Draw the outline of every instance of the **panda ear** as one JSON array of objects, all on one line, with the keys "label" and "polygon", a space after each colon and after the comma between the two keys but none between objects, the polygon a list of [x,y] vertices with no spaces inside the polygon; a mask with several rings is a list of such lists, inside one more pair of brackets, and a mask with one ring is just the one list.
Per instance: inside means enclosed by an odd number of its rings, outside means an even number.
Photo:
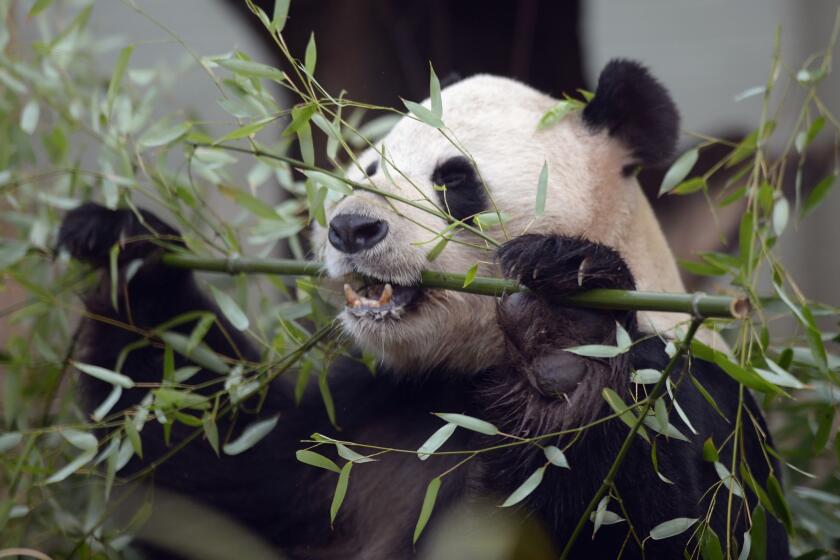
[{"label": "panda ear", "polygon": [[640,64],[631,60],[614,59],[608,63],[600,74],[595,95],[583,111],[584,122],[594,130],[607,130],[610,136],[617,138],[630,150],[635,164],[654,165],[667,163],[674,156],[679,128],[679,114],[667,90]]}]

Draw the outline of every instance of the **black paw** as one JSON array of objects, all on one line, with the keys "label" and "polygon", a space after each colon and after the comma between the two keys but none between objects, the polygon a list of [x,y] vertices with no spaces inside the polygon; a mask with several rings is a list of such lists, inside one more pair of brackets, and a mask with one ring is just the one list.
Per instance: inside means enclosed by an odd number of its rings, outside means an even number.
[{"label": "black paw", "polygon": [[622,257],[614,250],[606,246],[579,238],[550,235],[527,234],[517,237],[506,243],[499,249],[498,256],[502,271],[506,277],[514,279],[532,291],[546,295],[560,296],[595,288],[609,288],[631,290],[635,288],[634,279]]},{"label": "black paw", "polygon": [[172,243],[180,233],[148,211],[141,211],[142,221],[130,210],[122,209],[112,210],[94,203],[86,203],[70,211],[65,217],[59,230],[57,248],[66,248],[73,258],[99,266],[107,266],[111,248],[117,243],[121,243],[120,259],[121,263],[144,257],[160,249],[160,245],[150,240],[156,238]]}]

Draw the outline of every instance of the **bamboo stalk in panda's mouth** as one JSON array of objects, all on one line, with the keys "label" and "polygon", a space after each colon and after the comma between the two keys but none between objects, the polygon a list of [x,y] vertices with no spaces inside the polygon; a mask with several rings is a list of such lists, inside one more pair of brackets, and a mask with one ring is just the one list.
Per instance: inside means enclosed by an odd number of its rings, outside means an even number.
[{"label": "bamboo stalk in panda's mouth", "polygon": [[[717,318],[744,319],[749,315],[751,308],[748,298],[689,293],[646,292],[609,289],[594,289],[560,299],[558,303],[574,307],[623,310],[670,312],[684,313],[702,318]],[[209,258],[183,254],[167,253],[160,258],[168,266],[209,272],[309,276],[319,276],[323,274],[323,266],[320,262],[270,258]],[[465,287],[466,275],[423,270],[419,287],[430,289],[444,289],[497,297],[526,289],[513,280],[488,277],[476,277]]]}]

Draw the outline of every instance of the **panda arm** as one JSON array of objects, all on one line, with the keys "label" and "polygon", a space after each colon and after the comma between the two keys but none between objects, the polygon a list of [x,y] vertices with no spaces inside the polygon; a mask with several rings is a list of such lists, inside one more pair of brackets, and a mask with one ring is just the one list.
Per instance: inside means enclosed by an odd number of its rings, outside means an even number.
[{"label": "panda arm", "polygon": [[[505,433],[521,437],[531,437],[564,431],[565,435],[541,440],[539,445],[517,445],[484,455],[486,491],[505,497],[515,490],[533,471],[547,463],[541,447],[552,445],[564,448],[571,470],[554,467],[547,468],[542,483],[524,502],[525,507],[538,513],[560,548],[605,477],[626,436],[627,428],[616,418],[578,433],[577,429],[611,413],[601,394],[607,386],[627,400],[633,357],[631,351],[612,358],[587,358],[563,350],[570,347],[589,344],[616,345],[616,324],[636,336],[634,313],[567,308],[556,305],[556,298],[580,290],[599,288],[634,289],[633,278],[623,260],[613,249],[581,239],[558,236],[526,235],[513,240],[501,248],[499,258],[503,272],[529,288],[502,301],[497,316],[506,340],[507,362],[496,370],[477,395],[485,417]],[[676,482],[689,490],[672,497],[651,466],[649,447],[639,441],[632,444],[621,473],[630,473],[633,483],[620,498],[629,503],[656,503],[655,516],[649,507],[633,523],[639,537],[643,539],[658,520],[691,516],[697,511],[695,487],[691,472],[683,473]],[[593,552],[613,558],[628,536],[627,523],[601,527],[597,540],[583,534],[574,553]],[[653,545],[658,552],[678,558],[685,543],[676,537]],[[624,517],[614,499],[609,509]]]},{"label": "panda arm", "polygon": [[[80,362],[115,370],[119,354],[130,344],[146,342],[150,343],[129,352],[119,371],[137,382],[160,383],[164,373],[164,349],[151,335],[155,327],[184,313],[199,311],[215,314],[222,328],[213,326],[202,341],[221,356],[259,363],[260,354],[242,334],[230,325],[214,303],[199,288],[191,271],[166,267],[159,262],[160,246],[136,239],[151,235],[178,238],[178,232],[147,211],[140,211],[141,220],[130,210],[111,210],[95,204],[85,204],[67,214],[59,232],[59,242],[73,257],[99,268],[100,280],[84,298],[86,311],[80,327],[80,342],[75,358]],[[323,512],[329,505],[328,484],[317,480],[321,470],[306,467],[294,458],[301,439],[316,431],[329,432],[331,428],[317,394],[307,396],[298,408],[294,404],[292,384],[282,377],[271,384],[258,413],[251,413],[258,405],[256,396],[245,403],[244,409],[217,420],[220,440],[234,440],[246,425],[274,415],[281,416],[275,429],[255,446],[241,454],[216,456],[209,444],[199,437],[155,467],[155,482],[160,485],[209,504],[276,539],[295,539],[311,531],[307,526],[322,528]],[[197,429],[174,422],[168,445],[161,426],[151,417],[141,433],[143,458],[132,461],[121,475],[139,471],[162,458]],[[82,403],[88,412],[107,397],[113,386],[82,374],[78,386]],[[125,239],[119,260],[118,307],[112,305],[108,254],[112,245]],[[114,412],[137,405],[149,391],[149,387],[124,390]],[[188,380],[191,386],[220,379],[220,374],[202,369]],[[143,263],[126,286],[125,277],[131,262],[140,259]],[[170,328],[188,337],[196,322],[191,322]],[[175,368],[194,364],[176,353]],[[207,392],[218,391],[220,383],[211,383]],[[308,514],[318,515],[318,522],[308,523]],[[307,489],[306,500],[300,499],[301,488]]]}]

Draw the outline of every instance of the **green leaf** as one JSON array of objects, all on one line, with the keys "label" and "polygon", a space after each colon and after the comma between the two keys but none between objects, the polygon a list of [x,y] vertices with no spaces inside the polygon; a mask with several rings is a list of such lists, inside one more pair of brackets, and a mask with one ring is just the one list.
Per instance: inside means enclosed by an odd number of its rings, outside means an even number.
[{"label": "green leaf", "polygon": [[683,195],[690,194],[700,190],[706,189],[707,185],[706,179],[702,177],[694,177],[678,184],[671,192],[672,194]]},{"label": "green leaf", "polygon": [[781,485],[776,477],[771,474],[768,478],[766,483],[768,497],[778,518],[784,525],[789,535],[793,535],[794,531],[792,515],[784,496]]},{"label": "green leaf", "polygon": [[162,146],[172,143],[184,136],[192,127],[192,122],[185,122],[174,125],[169,125],[164,122],[159,122],[147,129],[140,137],[137,142],[141,147],[150,148]]},{"label": "green leaf", "polygon": [[761,505],[757,505],[751,515],[752,523],[749,533],[751,542],[750,558],[754,560],[765,560],[767,551],[767,541],[766,537],[767,533],[766,515],[764,509]]},{"label": "green leaf", "polygon": [[787,396],[786,393],[775,385],[767,381],[751,369],[747,369],[740,366],[731,361],[726,355],[720,352],[715,352],[714,359],[714,363],[716,364],[732,378],[746,386],[759,391],[770,394],[777,394]]},{"label": "green leaf", "polygon": [[800,220],[816,209],[828,194],[834,185],[836,180],[836,175],[831,174],[820,181],[809,193],[802,207],[800,218]]},{"label": "green leaf", "polygon": [[170,345],[174,350],[187,357],[195,363],[218,374],[227,374],[230,368],[217,354],[204,343],[200,343],[196,345],[189,351],[186,350],[191,346],[187,337],[179,333],[168,331],[163,332],[158,335],[165,343]]},{"label": "green leaf", "polygon": [[548,171],[547,162],[545,162],[541,170],[538,181],[538,185],[535,208],[535,215],[539,217],[544,215],[547,191],[548,177]]},{"label": "green leaf", "polygon": [[773,207],[772,218],[773,231],[778,236],[780,236],[784,230],[788,222],[789,216],[789,204],[786,198],[782,194],[775,202]]},{"label": "green leaf", "polygon": [[654,384],[660,380],[662,374],[659,370],[646,368],[647,369],[636,370],[631,373],[631,382],[638,384]]},{"label": "green leaf", "polygon": [[134,452],[134,454],[141,458],[143,457],[142,447],[142,443],[138,429],[134,422],[130,417],[126,417],[123,426],[126,436]]},{"label": "green leaf", "polygon": [[330,521],[332,525],[343,502],[346,494],[349,481],[350,472],[354,462],[348,462],[341,468],[330,509]]},{"label": "green leaf", "polygon": [[537,129],[545,129],[558,123],[570,113],[575,110],[581,109],[585,104],[577,100],[570,99],[566,99],[558,102],[542,115],[537,125]]},{"label": "green leaf", "polygon": [[554,465],[563,468],[570,469],[570,467],[564,452],[555,446],[546,446],[544,449],[544,453],[548,461]]},{"label": "green leaf", "polygon": [[650,531],[650,537],[654,540],[663,540],[680,534],[684,532],[694,525],[698,520],[698,518],[693,518],[679,517],[664,522],[657,525]]},{"label": "green leaf", "polygon": [[446,421],[457,425],[463,428],[491,436],[496,435],[500,432],[493,424],[467,415],[452,413],[435,413],[435,415]]},{"label": "green leaf", "polygon": [[53,0],[37,0],[30,9],[27,16],[31,18],[36,16],[42,12],[51,4],[52,4]]},{"label": "green leaf", "polygon": [[[630,410],[619,395],[612,388],[606,387],[602,389],[602,396],[615,413],[619,414],[618,418],[630,428],[634,427],[638,420],[637,416]],[[650,443],[650,439],[644,427],[645,426],[639,426],[637,434],[647,442]]]},{"label": "green leaf", "polygon": [[95,410],[90,417],[96,422],[100,422],[113,408],[121,397],[123,390],[122,386],[115,385],[109,394]]},{"label": "green leaf", "polygon": [[328,418],[333,426],[337,426],[335,406],[329,385],[327,372],[325,369],[318,379],[318,387]]},{"label": "green leaf", "polygon": [[21,433],[17,432],[12,432],[8,433],[0,434],[0,454],[5,453],[9,451],[15,447],[21,442],[23,438]]},{"label": "green leaf", "polygon": [[129,45],[122,49],[118,57],[111,79],[107,93],[107,100],[106,104],[107,110],[107,115],[110,120],[112,114],[114,102],[125,73],[129,60],[133,51],[133,45]]},{"label": "green leaf", "polygon": [[432,113],[439,119],[442,119],[443,109],[441,95],[441,85],[430,62],[430,100]]},{"label": "green leaf", "polygon": [[275,0],[274,8],[271,23],[271,28],[274,32],[278,33],[282,32],[286,24],[290,4],[290,0]]},{"label": "green leaf", "polygon": [[403,103],[410,113],[422,122],[437,129],[443,128],[444,124],[440,117],[435,115],[434,113],[425,107],[417,103],[402,99]]},{"label": "green leaf", "polygon": [[820,453],[825,449],[834,423],[835,413],[835,409],[833,405],[821,405],[816,409],[817,425],[817,430],[812,444],[812,448],[815,453]]},{"label": "green leaf", "polygon": [[274,121],[276,119],[273,117],[267,117],[245,125],[230,132],[213,142],[214,146],[227,141],[239,139],[252,136],[264,128],[268,124]]},{"label": "green leaf", "polygon": [[624,353],[627,352],[628,348],[621,348],[617,346],[603,345],[582,345],[563,349],[564,351],[585,357],[602,358],[612,358]]},{"label": "green leaf", "polygon": [[708,525],[704,527],[701,538],[700,549],[702,560],[723,560],[723,554],[719,537],[712,528],[712,527]]},{"label": "green leaf", "polygon": [[537,469],[502,503],[500,507],[509,507],[517,504],[525,499],[539,486],[543,479],[545,471],[545,467],[544,466]]},{"label": "green leaf", "polygon": [[417,456],[421,461],[428,459],[430,455],[436,451],[450,438],[457,428],[457,424],[449,422],[433,433],[417,450]]},{"label": "green leaf", "polygon": [[431,262],[435,260],[442,252],[445,248],[449,241],[449,238],[445,237],[441,237],[441,238],[435,245],[427,254],[426,257],[427,261]]},{"label": "green leaf", "polygon": [[770,371],[756,367],[754,370],[762,377],[769,382],[784,387],[790,387],[796,389],[800,389],[804,387],[804,384],[795,377],[783,369],[770,359],[765,357],[765,361],[770,368]]},{"label": "green leaf", "polygon": [[342,195],[351,195],[353,191],[352,187],[342,180],[324,172],[300,169],[299,171],[316,183]]},{"label": "green leaf", "polygon": [[237,188],[224,185],[218,185],[218,189],[222,194],[231,199],[239,206],[262,218],[278,221],[285,221],[285,219],[281,216],[270,206],[258,198],[246,191]]},{"label": "green leaf", "polygon": [[133,388],[135,384],[131,378],[125,375],[99,366],[77,362],[71,362],[75,368],[84,373],[107,383],[127,389]]},{"label": "green leaf", "polygon": [[237,58],[229,58],[227,59],[220,59],[213,61],[218,65],[223,67],[245,77],[264,78],[272,80],[276,82],[282,82],[285,78],[285,74],[281,71],[271,66],[248,60],[244,60]]},{"label": "green leaf", "polygon": [[90,462],[95,458],[97,450],[93,448],[84,451],[72,461],[46,479],[45,484],[50,484],[62,481]]},{"label": "green leaf", "polygon": [[254,423],[246,427],[238,438],[234,441],[223,446],[223,452],[228,455],[239,455],[252,447],[268,435],[276,426],[279,416],[273,416],[273,417],[260,421]]},{"label": "green leaf", "polygon": [[332,471],[338,473],[342,470],[330,459],[316,452],[308,450],[300,450],[296,452],[296,459],[305,464]]},{"label": "green leaf", "polygon": [[479,264],[480,263],[476,263],[470,267],[466,274],[463,285],[464,288],[468,287],[474,280],[476,276]]},{"label": "green leaf", "polygon": [[704,441],[703,448],[703,460],[714,463],[720,461],[719,455],[711,436]]},{"label": "green leaf", "polygon": [[726,488],[731,491],[733,495],[744,498],[744,493],[741,484],[722,462],[714,462],[714,467],[720,479]]},{"label": "green leaf", "polygon": [[246,315],[235,301],[230,296],[211,285],[211,290],[215,300],[224,315],[237,330],[244,331],[249,327],[249,321]]},{"label": "green leaf", "polygon": [[317,49],[314,34],[312,31],[310,35],[305,52],[305,61],[304,66],[307,75],[312,76],[315,70],[317,61]]},{"label": "green leaf", "polygon": [[664,176],[659,192],[659,197],[669,192],[686,178],[698,160],[699,154],[699,150],[695,148],[684,153],[673,163]]},{"label": "green leaf", "polygon": [[336,442],[334,444],[336,448],[338,455],[348,461],[354,463],[363,463],[374,462],[377,460],[360,454],[340,443]]},{"label": "green leaf", "polygon": [[185,349],[187,353],[192,352],[203,339],[209,330],[214,324],[216,320],[215,315],[210,313],[202,314],[202,318],[198,321],[190,334],[187,346]]},{"label": "green leaf", "polygon": [[435,477],[428,484],[417,522],[414,530],[412,542],[415,544],[421,535],[429,520],[434,509],[435,503],[441,484],[441,478]]},{"label": "green leaf", "polygon": [[37,127],[40,115],[40,106],[34,99],[27,102],[21,113],[20,120],[20,128],[29,135],[33,134]]},{"label": "green leaf", "polygon": [[630,349],[632,345],[632,339],[628,333],[620,323],[616,323],[616,343],[617,347],[625,351]]},{"label": "green leaf", "polygon": [[819,116],[812,122],[807,131],[800,132],[796,137],[795,142],[795,146],[798,152],[802,154],[821,131],[825,124],[826,120],[823,116]]},{"label": "green leaf", "polygon": [[219,455],[219,438],[218,429],[213,415],[208,412],[202,417],[202,426],[205,437],[218,457]]},{"label": "green leaf", "polygon": [[511,216],[505,212],[486,212],[474,216],[473,221],[482,229],[498,226],[509,221]]}]

